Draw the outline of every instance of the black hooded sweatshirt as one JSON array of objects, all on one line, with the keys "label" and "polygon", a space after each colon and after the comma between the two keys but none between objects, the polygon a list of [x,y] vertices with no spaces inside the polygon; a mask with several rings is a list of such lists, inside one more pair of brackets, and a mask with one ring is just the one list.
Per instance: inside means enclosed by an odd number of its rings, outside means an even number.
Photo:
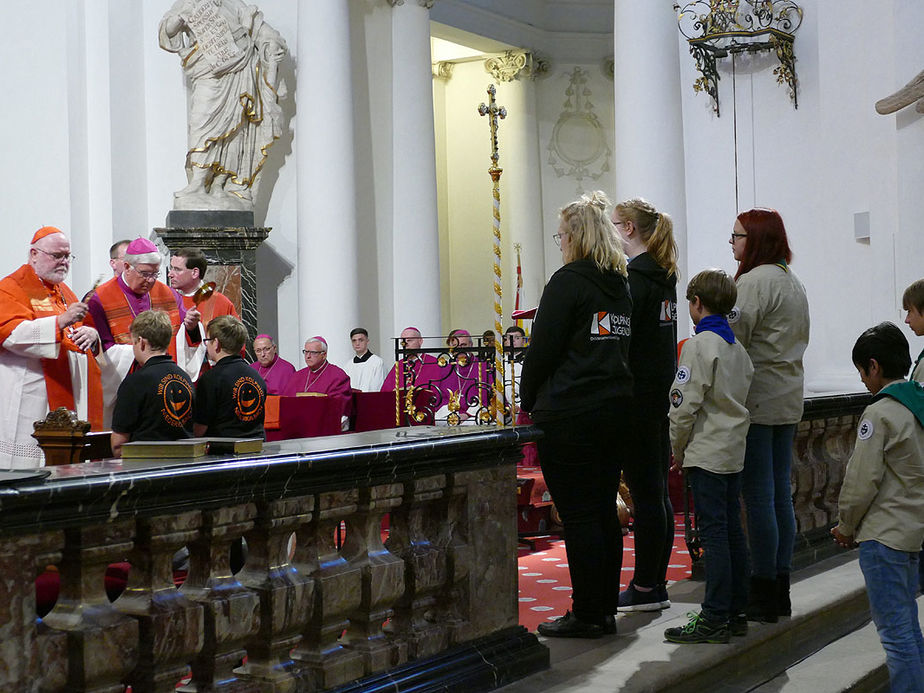
[{"label": "black hooded sweatshirt", "polygon": [[598,408],[608,400],[632,396],[632,378],[628,362],[632,306],[627,279],[615,271],[601,272],[591,260],[578,260],[562,267],[551,277],[543,292],[535,319],[521,374],[521,406],[538,422],[574,416]]},{"label": "black hooded sweatshirt", "polygon": [[668,410],[668,394],[676,373],[677,361],[676,275],[671,275],[646,252],[631,259],[628,265],[629,274],[628,278],[633,305],[631,322],[632,338],[629,350],[629,364],[634,380],[634,395],[638,398],[663,397],[664,411]]}]

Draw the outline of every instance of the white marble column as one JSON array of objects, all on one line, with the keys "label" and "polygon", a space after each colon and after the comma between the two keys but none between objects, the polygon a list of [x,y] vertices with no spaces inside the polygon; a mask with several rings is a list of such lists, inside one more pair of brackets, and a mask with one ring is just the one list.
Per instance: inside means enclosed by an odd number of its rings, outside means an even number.
[{"label": "white marble column", "polygon": [[[686,278],[686,204],[678,29],[675,13],[670,3],[616,0],[614,16],[615,108],[615,148],[616,202],[640,195],[671,215],[680,255],[681,276]],[[682,334],[689,321],[680,316],[679,325]],[[679,301],[678,311],[685,309],[685,302]]]},{"label": "white marble column", "polygon": [[407,0],[391,9],[392,47],[392,110],[393,130],[392,169],[393,181],[392,218],[394,322],[394,336],[407,325],[416,325],[425,336],[441,334],[441,313],[439,267],[439,249],[430,33],[428,2]]},{"label": "white marble column", "polygon": [[302,342],[312,335],[322,335],[330,343],[329,360],[343,364],[352,356],[348,334],[359,318],[355,160],[349,4],[344,0],[299,0],[298,18],[295,150],[297,154],[297,221],[298,327]]}]

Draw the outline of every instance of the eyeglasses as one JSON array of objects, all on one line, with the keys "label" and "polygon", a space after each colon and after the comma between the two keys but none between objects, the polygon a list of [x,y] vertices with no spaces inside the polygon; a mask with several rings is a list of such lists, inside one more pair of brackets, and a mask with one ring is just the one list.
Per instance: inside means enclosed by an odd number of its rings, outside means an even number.
[{"label": "eyeglasses", "polygon": [[613,225],[617,227],[626,225],[627,222],[621,221],[616,221],[612,223],[614,224]]},{"label": "eyeglasses", "polygon": [[132,265],[126,266],[132,270],[141,277],[146,280],[156,280],[159,275],[159,271],[151,271],[143,272],[138,270]]},{"label": "eyeglasses", "polygon": [[748,234],[744,234],[734,233],[735,232],[731,233],[731,241],[733,242],[738,238],[746,238]]},{"label": "eyeglasses", "polygon": [[561,245],[561,241],[563,236],[570,236],[570,232],[566,232],[565,234],[558,233],[554,234],[553,235],[552,237],[558,247],[562,246]]},{"label": "eyeglasses", "polygon": [[203,338],[203,342],[208,343],[217,339],[219,338],[215,337],[208,337],[204,339]]},{"label": "eyeglasses", "polygon": [[317,356],[325,353],[327,352],[322,351],[306,350],[302,350],[303,355],[310,355]]},{"label": "eyeglasses", "polygon": [[65,260],[70,261],[74,261],[77,257],[68,252],[64,252],[52,253],[45,251],[40,248],[35,247],[33,249],[44,254],[57,261]]},{"label": "eyeglasses", "polygon": [[258,355],[270,353],[272,353],[274,347],[266,347],[268,348],[256,349],[255,348],[254,353]]}]

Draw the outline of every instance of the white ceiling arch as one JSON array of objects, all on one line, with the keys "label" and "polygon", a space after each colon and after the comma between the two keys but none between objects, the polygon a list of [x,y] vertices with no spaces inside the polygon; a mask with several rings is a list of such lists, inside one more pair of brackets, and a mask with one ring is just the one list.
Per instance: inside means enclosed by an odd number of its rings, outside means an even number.
[{"label": "white ceiling arch", "polygon": [[[614,0],[473,0],[438,0],[431,9],[432,35],[461,44],[493,54],[507,47],[527,48],[559,61],[568,62],[595,62],[612,53]],[[459,31],[468,33],[468,37],[460,35]]]}]

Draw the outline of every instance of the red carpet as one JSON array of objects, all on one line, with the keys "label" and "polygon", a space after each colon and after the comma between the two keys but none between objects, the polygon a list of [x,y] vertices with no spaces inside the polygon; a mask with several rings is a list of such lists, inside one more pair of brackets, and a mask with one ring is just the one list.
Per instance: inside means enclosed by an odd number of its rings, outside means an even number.
[{"label": "red carpet", "polygon": [[[556,619],[564,614],[570,607],[571,590],[564,542],[557,534],[541,538],[537,537],[536,552],[522,545],[519,549],[518,565],[519,571],[519,623],[534,632],[539,623]],[[667,574],[668,584],[691,577],[691,563],[683,537],[683,514],[675,515],[675,539],[674,548]],[[624,589],[632,577],[635,563],[634,536],[631,531],[624,538],[623,571],[621,585]]]}]

